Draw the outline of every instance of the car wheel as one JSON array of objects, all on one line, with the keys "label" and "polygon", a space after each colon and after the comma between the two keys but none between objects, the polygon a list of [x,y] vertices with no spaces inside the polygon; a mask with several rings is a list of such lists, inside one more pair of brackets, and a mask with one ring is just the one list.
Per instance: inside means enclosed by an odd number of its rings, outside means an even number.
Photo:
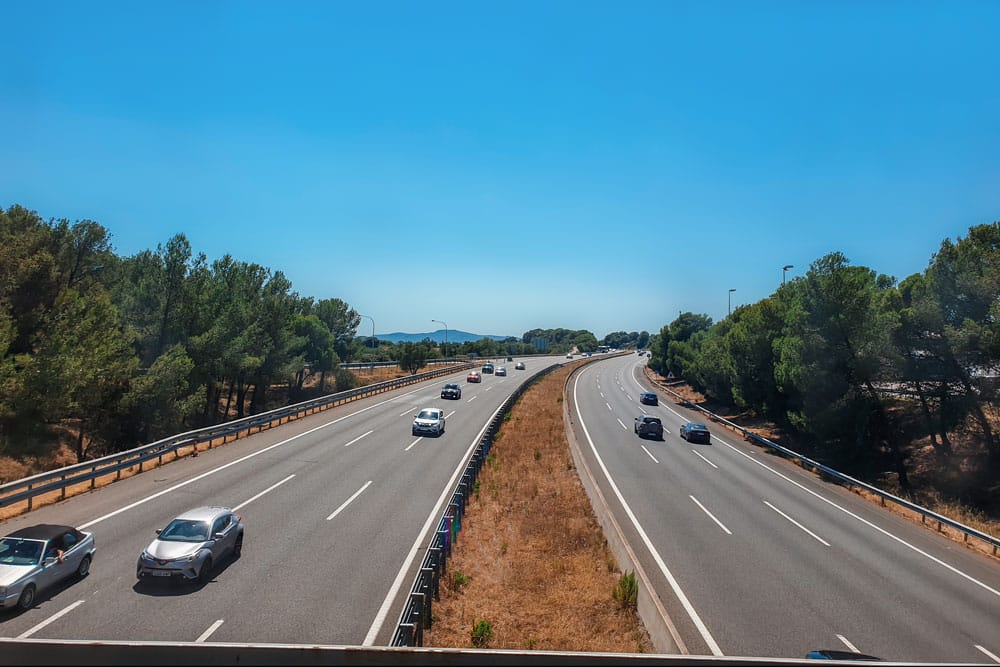
[{"label": "car wheel", "polygon": [[35,597],[36,590],[34,584],[30,584],[24,588],[18,600],[17,605],[21,610],[26,610],[32,607]]},{"label": "car wheel", "polygon": [[241,533],[237,536],[233,551],[233,556],[235,560],[241,557],[244,537],[243,533]]},{"label": "car wheel", "polygon": [[76,572],[76,576],[81,579],[86,577],[89,573],[90,566],[91,562],[91,555],[85,555],[80,562],[77,568]]},{"label": "car wheel", "polygon": [[211,556],[206,558],[199,572],[197,580],[199,584],[206,584],[209,582],[211,575],[211,571],[213,563]]}]

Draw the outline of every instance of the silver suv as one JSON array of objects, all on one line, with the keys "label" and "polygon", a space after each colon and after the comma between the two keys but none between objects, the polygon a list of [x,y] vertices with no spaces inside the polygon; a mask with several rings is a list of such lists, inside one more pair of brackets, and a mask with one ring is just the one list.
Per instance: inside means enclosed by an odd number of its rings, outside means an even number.
[{"label": "silver suv", "polygon": [[156,530],[157,536],[139,556],[136,573],[139,580],[149,577],[177,578],[204,584],[208,582],[213,566],[230,553],[234,559],[241,557],[244,535],[244,528],[241,517],[226,507],[205,506],[189,510],[169,522],[165,528]]},{"label": "silver suv", "polygon": [[412,435],[416,436],[428,433],[438,437],[445,432],[445,418],[442,409],[436,408],[423,408],[414,418],[412,429]]}]

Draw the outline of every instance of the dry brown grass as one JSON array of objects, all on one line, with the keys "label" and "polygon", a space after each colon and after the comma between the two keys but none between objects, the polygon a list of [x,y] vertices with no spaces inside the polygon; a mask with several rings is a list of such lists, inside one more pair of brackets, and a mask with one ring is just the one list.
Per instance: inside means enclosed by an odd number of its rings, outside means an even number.
[{"label": "dry brown grass", "polygon": [[[424,646],[470,648],[473,623],[485,620],[491,624],[494,634],[490,649],[599,651],[637,653],[653,652],[651,640],[636,613],[620,609],[611,594],[621,575],[575,470],[564,429],[562,410],[563,386],[570,369],[562,368],[541,379],[516,403],[479,476],[479,490],[470,502],[442,583],[441,600],[433,605],[433,628],[424,634]],[[464,586],[455,581],[458,576],[469,578]]]}]

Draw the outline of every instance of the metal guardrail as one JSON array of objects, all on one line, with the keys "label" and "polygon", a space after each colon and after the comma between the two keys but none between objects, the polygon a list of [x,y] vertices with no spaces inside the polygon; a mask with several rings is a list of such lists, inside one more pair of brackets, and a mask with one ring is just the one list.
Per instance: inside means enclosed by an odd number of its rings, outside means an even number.
[{"label": "metal guardrail", "polygon": [[422,647],[424,630],[430,628],[433,622],[432,601],[440,599],[440,579],[446,569],[446,563],[457,535],[461,528],[462,518],[480,471],[487,459],[494,440],[511,408],[534,382],[562,365],[554,363],[532,375],[507,398],[490,422],[474,451],[439,523],[418,572],[389,645],[395,647],[403,646]]},{"label": "metal guardrail", "polygon": [[777,451],[784,456],[797,461],[800,465],[822,473],[840,483],[861,488],[880,497],[883,506],[888,501],[920,514],[922,524],[929,520],[936,521],[939,532],[944,524],[964,534],[962,540],[967,542],[969,537],[974,537],[992,546],[992,555],[997,556],[1000,549],[1000,539],[937,513],[845,474],[773,442],[744,427],[727,420],[688,400],[670,389],[667,385],[652,378],[647,374],[649,380],[674,397],[677,402],[706,415],[713,421],[724,425],[742,434],[745,439]]},{"label": "metal guardrail", "polygon": [[89,489],[95,488],[97,479],[114,473],[116,481],[121,478],[121,471],[137,466],[141,473],[146,462],[156,458],[161,464],[164,456],[173,452],[175,460],[180,456],[179,449],[206,443],[210,450],[215,440],[222,438],[224,444],[232,436],[239,437],[244,431],[248,435],[287,421],[354,400],[473,367],[478,364],[465,361],[426,372],[364,386],[320,397],[240,419],[175,435],[119,453],[57,469],[0,485],[0,509],[27,500],[27,509],[31,511],[34,497],[56,491],[60,491],[60,499],[66,498],[66,488],[90,481]]}]

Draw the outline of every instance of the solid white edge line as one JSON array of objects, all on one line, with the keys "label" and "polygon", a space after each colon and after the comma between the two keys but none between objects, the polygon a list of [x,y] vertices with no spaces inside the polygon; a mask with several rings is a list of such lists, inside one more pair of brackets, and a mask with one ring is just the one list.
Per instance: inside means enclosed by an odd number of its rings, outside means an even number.
[{"label": "solid white edge line", "polygon": [[863,518],[845,508],[815,492],[780,472],[753,458],[723,440],[719,439],[720,442],[754,463],[766,469],[831,506],[910,549],[995,595],[1000,597],[1000,591],[995,589],[911,544],[899,537]]},{"label": "solid white edge line", "polygon": [[659,554],[620,491],[599,454],[586,426],[579,408],[577,397],[578,376],[574,384],[574,400],[580,425],[589,444],[592,452],[608,483],[636,530],[647,550],[651,554],[661,573],[665,577],[679,601],[682,605],[711,652],[716,656],[724,655],[709,631]]},{"label": "solid white edge line", "polygon": [[697,500],[693,495],[688,495],[698,506],[710,518],[725,532],[729,535],[732,535],[731,531],[718,519]]},{"label": "solid white edge line", "polygon": [[84,603],[84,600],[78,600],[55,614],[26,631],[17,637],[17,639],[24,639],[29,637]]},{"label": "solid white edge line", "polygon": [[258,499],[267,493],[295,477],[294,473],[284,479],[276,483],[240,504],[232,508],[232,511],[235,512],[252,502]]},{"label": "solid white edge line", "polygon": [[645,446],[646,445],[641,445],[641,447],[654,462],[658,464],[659,462],[653,455]]},{"label": "solid white edge line", "polygon": [[391,606],[397,595],[405,577],[426,538],[426,534],[439,518],[438,514],[446,501],[457,480],[465,469],[472,454],[495,416],[499,413],[505,402],[505,398],[487,420],[479,433],[472,442],[465,455],[461,460],[428,517],[411,548],[376,615],[370,628],[361,646],[372,646],[379,633]]},{"label": "solid white edge line", "polygon": [[766,500],[764,500],[763,503],[769,507],[790,522],[824,545],[830,547],[831,545],[799,522]]},{"label": "solid white edge line", "polygon": [[719,469],[719,466],[718,466],[698,452],[692,448],[692,452],[714,468]]},{"label": "solid white edge line", "polygon": [[844,636],[840,634],[836,634],[837,638],[846,646],[852,651],[856,653],[860,653],[859,649],[855,646]]},{"label": "solid white edge line", "polygon": [[993,653],[988,650],[982,646],[977,644],[973,646],[980,651],[999,664],[1000,664],[1000,657]]},{"label": "solid white edge line", "polygon": [[346,447],[350,446],[370,434],[373,433],[373,430],[370,430],[365,433],[357,437],[344,445]]},{"label": "solid white edge line", "polygon": [[[717,440],[748,460],[766,469],[826,503],[910,549],[947,569],[1000,598],[1000,591],[999,591],[937,558],[884,529],[855,514],[849,510],[824,497],[769,466],[721,439],[717,437]],[[688,420],[668,406],[663,405],[670,411],[686,422]],[[633,380],[638,384],[634,374],[637,364],[633,369]]]},{"label": "solid white edge line", "polygon": [[366,483],[343,503],[331,514],[325,519],[329,521],[333,519],[374,482],[370,480]]},{"label": "solid white edge line", "polygon": [[274,444],[196,476],[104,515],[81,525],[77,529],[83,530],[100,522],[193,483],[215,474],[230,467],[246,461],[284,445],[297,439],[333,425],[339,422],[413,393],[424,390],[420,388],[399,396],[379,402],[293,436]]},{"label": "solid white edge line", "polygon": [[195,640],[195,643],[203,643],[224,623],[224,619],[219,619],[214,622],[204,633]]}]

